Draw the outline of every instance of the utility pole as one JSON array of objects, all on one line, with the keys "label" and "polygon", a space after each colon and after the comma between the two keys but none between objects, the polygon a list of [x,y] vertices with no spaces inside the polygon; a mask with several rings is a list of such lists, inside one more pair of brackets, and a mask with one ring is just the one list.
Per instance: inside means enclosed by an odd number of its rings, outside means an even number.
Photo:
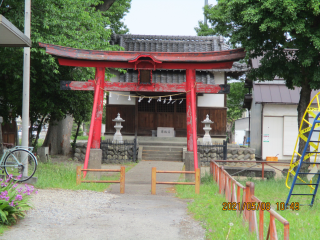
[{"label": "utility pole", "polygon": [[[207,19],[204,13],[204,24],[208,25],[207,24]],[[205,0],[205,6],[209,5],[208,4],[208,0]]]},{"label": "utility pole", "polygon": [[[27,148],[28,147],[29,129],[29,105],[30,101],[29,97],[30,87],[30,47],[24,47],[24,51],[23,70],[23,92],[22,115],[22,146],[26,147]],[[30,39],[31,17],[31,0],[25,0],[25,15],[24,34]],[[23,163],[24,167],[23,176],[27,176],[28,174],[28,162],[27,155],[23,156],[22,155]]]}]

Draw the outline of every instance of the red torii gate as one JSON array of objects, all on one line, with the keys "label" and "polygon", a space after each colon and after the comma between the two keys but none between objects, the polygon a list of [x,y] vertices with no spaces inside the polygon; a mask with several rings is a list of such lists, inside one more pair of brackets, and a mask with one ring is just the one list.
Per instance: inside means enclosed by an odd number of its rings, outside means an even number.
[{"label": "red torii gate", "polygon": [[[89,136],[85,158],[84,169],[87,169],[90,151],[91,148],[100,148],[100,143],[103,103],[103,91],[130,91],[153,92],[186,92],[187,117],[187,151],[194,153],[194,169],[198,168],[197,147],[196,108],[196,93],[229,93],[229,85],[216,85],[196,83],[196,70],[221,69],[228,69],[232,67],[233,62],[244,58],[245,54],[244,49],[238,49],[222,51],[202,52],[146,52],[124,51],[101,51],[77,49],[49,44],[39,43],[40,47],[46,48],[46,53],[50,54],[57,57],[60,65],[78,67],[96,67],[95,79],[86,82],[80,81],[61,81],[61,89],[76,90],[94,90],[94,99]],[[119,68],[141,70],[172,69],[186,69],[186,82],[177,84],[169,84],[153,83],[151,79],[149,84],[141,83],[121,82],[105,82],[105,68]]]}]

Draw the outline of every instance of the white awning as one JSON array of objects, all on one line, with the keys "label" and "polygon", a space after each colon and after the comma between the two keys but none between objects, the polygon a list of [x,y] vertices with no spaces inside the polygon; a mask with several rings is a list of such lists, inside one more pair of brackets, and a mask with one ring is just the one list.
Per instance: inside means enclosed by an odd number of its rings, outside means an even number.
[{"label": "white awning", "polygon": [[16,27],[8,20],[2,15],[0,15],[0,47],[31,47],[32,44],[30,39],[22,32]]}]

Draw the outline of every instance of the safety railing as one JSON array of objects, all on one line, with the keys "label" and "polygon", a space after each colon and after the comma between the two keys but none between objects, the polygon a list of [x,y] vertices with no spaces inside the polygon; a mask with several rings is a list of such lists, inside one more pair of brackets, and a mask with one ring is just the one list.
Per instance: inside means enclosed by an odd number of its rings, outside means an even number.
[{"label": "safety railing", "polygon": [[[219,189],[219,194],[224,194],[226,198],[228,206],[224,206],[227,208],[232,208],[226,210],[236,210],[238,214],[243,216],[244,220],[249,222],[249,231],[256,234],[258,239],[262,240],[264,233],[264,211],[269,212],[270,216],[270,219],[268,231],[266,239],[274,240],[278,239],[275,221],[276,219],[283,224],[284,228],[284,239],[287,240],[289,239],[289,222],[279,214],[271,208],[270,202],[263,202],[254,195],[254,183],[250,182],[247,182],[245,187],[234,179],[233,177],[224,170],[223,166],[219,166],[215,161],[211,161],[210,166],[210,172],[212,173],[214,182],[217,182]],[[259,210],[259,231],[257,225],[257,220],[256,211]],[[241,197],[241,190],[242,192],[242,200]]]},{"label": "safety railing", "polygon": [[[121,194],[125,193],[125,167],[123,166],[122,165],[120,169],[81,169],[81,166],[78,166],[76,170],[77,174],[76,181],[77,185],[81,184],[82,183],[120,183],[120,192]],[[120,179],[118,180],[82,180],[81,173],[82,172],[120,172]]]},{"label": "safety railing", "polygon": [[[156,193],[156,184],[163,184],[182,185],[195,185],[195,193],[198,194],[199,194],[200,190],[200,169],[198,168],[197,167],[196,171],[166,171],[156,170],[156,167],[152,167],[151,182],[151,194],[155,195]],[[156,174],[159,173],[172,173],[195,174],[195,182],[164,182],[156,181]]]},{"label": "safety railing", "polygon": [[284,172],[284,171],[275,167],[269,164],[277,164],[286,165],[290,165],[290,162],[284,161],[255,161],[237,160],[212,160],[216,162],[231,163],[255,163],[256,165],[261,164],[262,166],[262,179],[264,179],[264,173],[265,165],[266,165],[279,171]]}]

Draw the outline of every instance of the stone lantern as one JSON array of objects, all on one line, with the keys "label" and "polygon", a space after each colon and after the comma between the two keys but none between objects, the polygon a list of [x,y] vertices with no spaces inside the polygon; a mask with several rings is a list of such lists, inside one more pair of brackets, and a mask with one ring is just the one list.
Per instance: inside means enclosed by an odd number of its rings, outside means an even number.
[{"label": "stone lantern", "polygon": [[126,121],[121,118],[119,113],[118,112],[117,118],[116,118],[111,121],[113,121],[117,124],[113,127],[116,129],[116,133],[115,133],[113,138],[113,142],[119,143],[123,143],[122,136],[120,132],[120,130],[124,127],[121,124],[121,122],[125,122]]},{"label": "stone lantern", "polygon": [[209,133],[212,128],[211,129],[210,124],[215,123],[209,119],[209,115],[207,113],[206,118],[204,121],[200,122],[205,124],[205,127],[203,128],[205,132],[205,134],[203,138],[203,144],[212,145],[211,137],[210,137]]}]

